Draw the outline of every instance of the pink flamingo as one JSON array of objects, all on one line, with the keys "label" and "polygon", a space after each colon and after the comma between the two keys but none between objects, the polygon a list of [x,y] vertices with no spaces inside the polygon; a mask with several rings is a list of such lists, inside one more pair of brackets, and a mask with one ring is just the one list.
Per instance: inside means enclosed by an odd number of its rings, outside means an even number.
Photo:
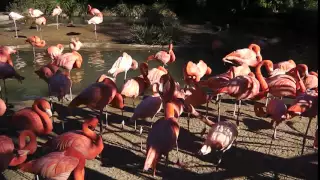
[{"label": "pink flamingo", "polygon": [[156,83],[159,83],[160,81],[160,77],[161,79],[162,75],[169,73],[168,72],[164,67],[160,66],[157,67],[159,68],[152,68],[152,69],[148,71],[148,79],[150,80],[150,84],[152,85]]},{"label": "pink flamingo", "polygon": [[201,78],[205,75],[210,75],[212,71],[210,67],[208,67],[206,63],[201,60],[196,64],[190,61],[189,61],[185,67],[184,69],[183,67],[184,79],[187,84],[188,84],[192,81],[199,82]]},{"label": "pink flamingo", "polygon": [[[123,99],[120,93],[118,93],[117,87],[113,79],[111,78],[100,78],[97,80],[102,80],[101,82],[97,82],[92,84],[81,92],[81,93],[72,100],[68,106],[68,108],[73,108],[77,107],[81,105],[85,105],[91,109],[98,110],[100,111],[100,132],[102,135],[103,127],[102,118],[103,110],[106,105],[110,104],[120,109],[124,108]],[[107,116],[107,112],[106,115],[106,124],[108,127]]]},{"label": "pink flamingo", "polygon": [[[70,73],[72,69],[76,68],[80,69],[82,64],[83,59],[82,58],[81,54],[76,51],[73,50],[71,53],[65,53],[57,57],[53,62],[53,64],[68,70],[69,72]],[[72,90],[70,86],[70,96],[71,100],[73,99],[72,96]]]},{"label": "pink flamingo", "polygon": [[223,62],[232,63],[230,64],[239,65],[246,64],[251,67],[255,67],[259,64],[258,63],[262,61],[262,57],[260,51],[261,50],[259,46],[256,44],[250,44],[248,48],[240,49],[237,50],[227,55],[223,58]]},{"label": "pink flamingo", "polygon": [[124,78],[124,82],[125,84],[127,74],[127,70],[128,71],[131,69],[136,70],[138,67],[138,63],[137,61],[132,59],[132,57],[125,52],[123,52],[122,56],[119,57],[115,62],[111,68],[108,72],[108,73],[113,75],[113,77],[116,77],[119,73],[124,72],[125,74]]},{"label": "pink flamingo", "polygon": [[292,69],[296,67],[296,63],[291,59],[287,61],[284,61],[277,63],[273,65],[273,70],[270,75],[271,76],[277,75],[280,74],[284,74],[288,72]]},{"label": "pink flamingo", "polygon": [[38,9],[29,8],[29,10],[28,11],[30,16],[34,18],[37,18],[43,15],[44,13]]},{"label": "pink flamingo", "polygon": [[[36,18],[35,22],[36,24],[37,32],[39,30],[41,34],[41,27],[42,25],[46,25],[46,18],[44,17],[38,17],[40,18]],[[39,25],[39,29],[38,27]]]},{"label": "pink flamingo", "polygon": [[[37,148],[37,143],[35,134],[31,131],[25,130],[20,133],[18,141],[18,147],[20,148],[15,149],[12,139],[4,135],[0,135],[0,161],[1,159],[0,168],[0,172],[2,172],[10,166],[17,166],[23,163],[27,158],[28,153],[29,155],[34,154]],[[29,143],[26,146],[26,137],[29,137],[30,139]]]},{"label": "pink flamingo", "polygon": [[85,159],[81,153],[76,150],[72,148],[68,148],[66,151],[60,152],[53,152],[41,157],[38,159],[29,161],[20,165],[19,168],[23,171],[32,173],[37,175],[38,180],[38,173],[42,177],[48,179],[67,180],[73,170],[74,180],[84,180],[84,176],[85,172],[84,169],[85,163]]},{"label": "pink flamingo", "polygon": [[79,51],[82,46],[82,44],[78,37],[74,37],[76,38],[71,38],[71,40],[69,44],[70,49],[75,51]]},{"label": "pink flamingo", "polygon": [[97,126],[99,122],[97,118],[90,118],[83,123],[82,127],[82,131],[79,130],[75,131],[70,131],[62,134],[54,138],[46,143],[46,145],[50,147],[54,150],[56,150],[60,151],[68,149],[70,147],[72,147],[80,152],[81,152],[84,157],[84,158],[89,160],[94,159],[97,155],[101,153],[104,147],[103,141],[101,136],[97,135],[94,131],[95,127]]},{"label": "pink flamingo", "polygon": [[88,5],[88,13],[92,15],[93,16],[94,16],[101,13],[98,9],[94,8],[93,9],[91,5]]},{"label": "pink flamingo", "polygon": [[304,84],[306,89],[311,90],[316,89],[318,86],[318,73],[314,72],[315,71],[308,72],[308,66],[305,64],[298,64],[297,67],[299,71],[299,72],[302,76],[302,80]]},{"label": "pink flamingo", "polygon": [[224,152],[231,148],[238,135],[238,131],[236,126],[232,123],[228,121],[221,121],[219,122],[214,124],[209,131],[205,141],[198,153],[201,155],[206,155],[213,151],[214,152],[218,152],[217,157],[216,169],[218,167],[221,161]]},{"label": "pink flamingo", "polygon": [[239,125],[239,118],[240,114],[241,102],[242,100],[246,100],[254,98],[257,94],[259,94],[260,85],[259,81],[255,78],[255,75],[251,72],[250,71],[249,75],[242,76],[238,76],[228,81],[224,87],[219,90],[219,94],[227,94],[233,97],[235,97],[239,104],[238,105],[238,113],[236,123],[238,127]]},{"label": "pink flamingo", "polygon": [[33,104],[31,108],[25,108],[15,112],[10,123],[14,128],[21,130],[30,130],[39,135],[46,135],[51,133],[53,128],[51,119],[50,118],[52,115],[51,107],[49,103],[44,99],[36,99]]},{"label": "pink flamingo", "polygon": [[96,41],[97,39],[96,26],[97,24],[101,24],[103,21],[103,14],[101,13],[97,13],[99,14],[95,14],[94,18],[93,16],[89,21],[88,19],[88,24],[94,24],[94,29]]},{"label": "pink flamingo", "polygon": [[12,63],[11,55],[12,53],[16,53],[16,50],[10,47],[6,46],[0,46],[0,62],[7,63],[11,65],[12,67],[13,65],[13,61]]},{"label": "pink flamingo", "polygon": [[52,61],[58,57],[58,56],[62,55],[63,49],[64,51],[64,46],[61,44],[57,44],[56,46],[52,46],[48,47],[47,52],[50,57]]},{"label": "pink flamingo", "polygon": [[0,116],[3,116],[5,113],[7,108],[5,103],[1,98],[0,101]]},{"label": "pink flamingo", "polygon": [[28,42],[31,46],[32,44],[34,57],[35,60],[35,47],[39,47],[41,48],[45,46],[46,44],[47,43],[43,40],[42,40],[37,36],[31,36],[24,42]]},{"label": "pink flamingo", "polygon": [[[6,63],[0,62],[0,79],[4,80],[3,81],[4,87],[6,98],[6,105],[8,101],[7,96],[7,90],[5,80],[9,78],[13,78],[17,79],[21,84],[22,82],[22,80],[26,79],[15,71],[15,70],[10,64]],[[2,95],[2,90],[1,92],[1,97]]]},{"label": "pink flamingo", "polygon": [[160,61],[160,62],[164,64],[162,65],[167,65],[168,63],[172,63],[174,62],[176,58],[174,53],[173,50],[173,45],[174,44],[170,43],[168,49],[168,51],[160,51],[153,55],[152,55],[147,58],[147,62],[152,60],[156,60]]},{"label": "pink flamingo", "polygon": [[50,15],[55,16],[56,16],[57,28],[58,29],[59,29],[59,25],[58,18],[61,13],[62,13],[62,8],[61,10],[60,6],[57,5],[55,9],[54,7],[52,14]]}]

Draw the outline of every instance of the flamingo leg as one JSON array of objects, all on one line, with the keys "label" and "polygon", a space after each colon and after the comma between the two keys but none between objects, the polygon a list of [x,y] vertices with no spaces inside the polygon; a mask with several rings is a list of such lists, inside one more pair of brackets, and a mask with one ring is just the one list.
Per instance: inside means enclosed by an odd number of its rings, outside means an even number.
[{"label": "flamingo leg", "polygon": [[[209,101],[207,99],[206,106],[206,115],[204,116],[208,117],[208,109]],[[204,128],[202,129],[206,129],[206,124],[204,122]]]},{"label": "flamingo leg", "polygon": [[240,123],[239,120],[240,113],[241,105],[241,100],[239,100],[239,104],[238,109],[237,118],[236,122],[237,126],[238,127]]},{"label": "flamingo leg", "polygon": [[267,106],[269,99],[269,93],[267,93],[266,97],[265,108]]},{"label": "flamingo leg", "polygon": [[140,133],[139,131],[140,137],[140,148],[141,152],[143,152],[142,143],[142,137],[143,129],[141,125],[140,128]]},{"label": "flamingo leg", "polygon": [[[126,78],[127,70],[126,72],[125,70],[124,82],[125,84]],[[124,113],[124,109],[122,108],[121,112],[122,114],[122,118],[124,115],[123,116]],[[136,119],[135,121],[135,131],[136,129]],[[126,98],[123,98],[123,104],[125,104],[124,99]],[[124,124],[124,118],[122,121],[122,124]]]},{"label": "flamingo leg", "polygon": [[190,129],[190,113],[188,113],[187,123],[188,129],[189,131]]},{"label": "flamingo leg", "polygon": [[236,102],[234,106],[233,116],[236,117],[237,104]]},{"label": "flamingo leg", "polygon": [[7,91],[5,80],[4,78],[3,80],[4,88],[5,100],[6,106],[8,104]]},{"label": "flamingo leg", "polygon": [[152,128],[153,122],[153,120],[158,113],[157,113],[152,117],[151,122],[150,128]]},{"label": "flamingo leg", "polygon": [[94,26],[95,37],[96,41],[97,39],[96,26],[96,25],[95,23]]},{"label": "flamingo leg", "polygon": [[[64,132],[64,127],[65,127],[63,118],[61,121],[62,129]],[[63,107],[64,100],[63,102],[63,97],[61,100],[61,104]]]},{"label": "flamingo leg", "polygon": [[[106,122],[106,128],[108,128],[108,115],[107,110],[105,114]],[[107,108],[107,107],[106,106],[106,108]]]},{"label": "flamingo leg", "polygon": [[[73,97],[72,96],[72,87],[70,85],[70,99],[71,97],[70,101],[72,101]],[[71,70],[69,70],[69,74],[71,74]]]},{"label": "flamingo leg", "polygon": [[309,117],[309,121],[307,126],[305,134],[303,138],[303,143],[301,153],[302,156],[304,152],[304,148],[306,143],[306,139],[308,132],[312,119],[312,117]]},{"label": "flamingo leg", "polygon": [[0,87],[0,94],[2,100],[3,98],[3,96],[1,86]]},{"label": "flamingo leg", "polygon": [[15,28],[16,38],[18,38],[17,30],[16,21],[14,20],[13,19]]},{"label": "flamingo leg", "polygon": [[38,25],[36,25],[36,28],[38,32]]},{"label": "flamingo leg", "polygon": [[100,118],[99,116],[100,124],[100,135],[102,135],[103,131],[103,122],[102,118],[103,114],[103,110],[104,109],[100,110]]},{"label": "flamingo leg", "polygon": [[39,176],[37,175],[35,175],[35,179],[38,180],[39,180]]},{"label": "flamingo leg", "polygon": [[33,49],[34,61],[35,59],[36,56],[35,55],[35,49],[34,45],[32,45]]},{"label": "flamingo leg", "polygon": [[220,95],[218,95],[218,122],[220,122],[220,107],[221,99]]},{"label": "flamingo leg", "polygon": [[59,15],[58,14],[56,18],[57,24],[57,31],[59,29],[59,25],[58,18]]},{"label": "flamingo leg", "polygon": [[39,26],[40,37],[42,40],[42,35],[41,26]]},{"label": "flamingo leg", "polygon": [[276,132],[278,124],[276,123],[274,128],[273,139],[277,139],[277,133]]}]

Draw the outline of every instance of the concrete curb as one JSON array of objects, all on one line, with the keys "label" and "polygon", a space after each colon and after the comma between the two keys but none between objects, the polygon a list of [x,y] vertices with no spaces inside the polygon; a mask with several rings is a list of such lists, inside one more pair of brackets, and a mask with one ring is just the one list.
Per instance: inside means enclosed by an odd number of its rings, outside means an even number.
[{"label": "concrete curb", "polygon": [[[150,45],[132,44],[124,44],[106,43],[83,43],[83,44],[82,48],[95,49],[118,49],[135,50],[154,49],[166,49],[167,47],[167,45]],[[206,46],[200,46],[182,45],[177,45],[173,47],[176,48],[209,48]],[[16,49],[30,49],[31,47],[32,46],[28,44],[24,44],[22,45],[8,46]],[[64,46],[67,50],[69,47],[69,45],[68,44],[64,44]]]}]

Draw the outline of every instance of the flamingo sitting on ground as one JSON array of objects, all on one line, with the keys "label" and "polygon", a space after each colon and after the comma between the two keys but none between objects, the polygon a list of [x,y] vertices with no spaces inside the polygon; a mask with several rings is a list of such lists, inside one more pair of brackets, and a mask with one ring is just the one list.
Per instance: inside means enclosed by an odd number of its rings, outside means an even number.
[{"label": "flamingo sitting on ground", "polygon": [[79,51],[82,46],[82,44],[78,37],[74,37],[76,38],[71,38],[69,45],[70,49],[75,51]]},{"label": "flamingo sitting on ground", "polygon": [[147,62],[151,61],[152,60],[156,60],[160,61],[160,62],[164,64],[162,65],[167,65],[168,63],[172,63],[174,62],[176,58],[174,53],[173,50],[173,45],[174,44],[170,43],[168,49],[168,51],[160,51],[155,54],[150,56],[147,58]]},{"label": "flamingo sitting on ground", "polygon": [[192,81],[199,82],[201,78],[205,75],[210,75],[212,71],[210,67],[208,67],[206,63],[201,60],[196,64],[191,61],[189,61],[185,67],[184,69],[183,67],[184,81],[188,84],[190,84]]},{"label": "flamingo sitting on ground", "polygon": [[29,8],[29,10],[28,11],[30,16],[34,18],[37,18],[43,15],[44,13],[38,9]]},{"label": "flamingo sitting on ground", "polygon": [[46,143],[46,146],[48,146],[53,149],[51,150],[56,150],[60,151],[68,149],[70,147],[72,147],[77,150],[83,154],[84,158],[89,160],[94,159],[97,155],[101,153],[104,147],[103,141],[101,136],[97,135],[94,131],[99,122],[97,118],[90,118],[83,123],[82,127],[82,131],[78,130],[74,131],[70,131],[62,134],[50,140]]},{"label": "flamingo sitting on ground", "polygon": [[48,47],[47,52],[50,57],[52,61],[58,57],[58,56],[62,55],[63,49],[64,51],[64,46],[61,44],[57,44],[56,46],[52,46]]},{"label": "flamingo sitting on ground", "polygon": [[232,145],[236,139],[238,135],[238,131],[236,126],[231,122],[227,121],[221,121],[219,122],[214,124],[209,131],[209,132],[203,145],[199,151],[198,153],[201,155],[206,155],[212,152],[218,151],[217,158],[216,166],[217,167],[220,163],[224,152],[231,148]]},{"label": "flamingo sitting on ground", "polygon": [[20,165],[19,168],[23,171],[32,173],[40,176],[46,179],[52,179],[67,180],[73,170],[74,180],[84,180],[85,172],[84,168],[85,164],[85,159],[82,154],[73,148],[69,148],[65,151],[61,152],[53,152],[41,157],[38,159],[27,162]]},{"label": "flamingo sitting on ground", "polygon": [[46,25],[46,18],[42,16],[42,17],[35,18],[37,19],[35,20],[36,26],[38,32],[39,30],[41,35],[41,27],[42,25]]},{"label": "flamingo sitting on ground", "polygon": [[[121,95],[118,91],[117,87],[113,79],[111,78],[98,78],[102,81],[101,82],[97,82],[92,84],[81,92],[81,93],[72,100],[68,106],[68,108],[73,108],[77,107],[81,105],[85,105],[91,109],[98,110],[100,111],[100,134],[102,134],[103,128],[102,118],[103,110],[106,106],[106,105],[111,104],[116,107],[120,109],[124,108],[123,99]],[[107,112],[106,115],[106,125],[108,125],[107,118]]]},{"label": "flamingo sitting on ground", "polygon": [[[25,130],[20,133],[18,140],[18,147],[19,148],[15,149],[12,139],[4,135],[0,135],[0,172],[3,172],[9,166],[16,166],[22,164],[27,158],[28,153],[29,155],[34,154],[37,148],[37,143],[35,134],[31,131]],[[26,146],[26,137],[29,137],[30,139],[29,143]]]},{"label": "flamingo sitting on ground", "polygon": [[5,113],[7,108],[5,103],[1,98],[0,101],[0,116],[3,116]]},{"label": "flamingo sitting on ground", "polygon": [[99,14],[95,14],[94,18],[93,16],[89,21],[88,19],[88,24],[94,24],[94,29],[96,41],[97,39],[96,26],[97,24],[101,24],[103,21],[103,14],[101,13],[97,13]]},{"label": "flamingo sitting on ground", "polygon": [[36,99],[33,104],[31,108],[25,108],[15,112],[10,123],[14,128],[21,130],[30,130],[39,135],[46,135],[51,133],[53,128],[52,122],[50,118],[52,115],[51,107],[49,103],[44,99]]},{"label": "flamingo sitting on ground", "polygon": [[100,10],[96,9],[97,8],[92,8],[91,5],[88,4],[88,13],[92,15],[93,16],[94,16],[101,13]]},{"label": "flamingo sitting on ground", "polygon": [[248,75],[242,76],[238,76],[228,81],[224,87],[219,90],[218,94],[227,94],[233,97],[235,97],[239,104],[238,107],[238,111],[236,123],[238,127],[239,125],[239,118],[240,114],[241,102],[243,100],[247,100],[252,99],[258,94],[259,94],[260,85],[259,81],[255,78],[255,76],[251,71]]},{"label": "flamingo sitting on ground", "polygon": [[16,21],[21,19],[25,17],[15,12],[11,12],[10,11],[9,16],[14,22],[15,29],[16,35],[15,37],[18,38],[17,28],[16,23]]},{"label": "flamingo sitting on ground", "polygon": [[[73,50],[71,53],[65,53],[57,57],[53,62],[53,64],[68,70],[69,72],[70,73],[72,69],[76,68],[80,69],[82,64],[83,59],[82,58],[81,54],[76,51]],[[72,101],[72,90],[70,86],[70,97]]]},{"label": "flamingo sitting on ground", "polygon": [[58,29],[59,29],[59,25],[58,18],[61,13],[62,13],[62,8],[61,10],[60,6],[57,5],[55,9],[54,7],[52,14],[50,15],[55,16],[56,16],[57,28]]},{"label": "flamingo sitting on ground", "polygon": [[250,44],[248,48],[239,49],[227,55],[223,58],[223,62],[228,63],[230,63],[237,66],[239,65],[246,64],[251,67],[255,67],[262,61],[262,57],[260,51],[261,51],[260,47],[256,44]]},{"label": "flamingo sitting on ground", "polygon": [[115,62],[112,67],[108,72],[108,73],[113,75],[113,77],[116,77],[119,73],[123,72],[125,73],[124,78],[124,82],[125,84],[127,74],[127,70],[128,71],[131,69],[136,70],[138,67],[138,62],[136,60],[132,59],[132,57],[125,52],[123,52],[122,56],[119,57]]},{"label": "flamingo sitting on ground", "polygon": [[[15,70],[10,64],[6,63],[0,62],[0,79],[4,80],[3,81],[5,94],[6,96],[6,105],[8,100],[7,97],[7,90],[5,80],[9,78],[13,78],[18,80],[21,84],[22,82],[22,80],[26,79],[15,71]],[[1,92],[1,97],[2,95],[2,90]]]},{"label": "flamingo sitting on ground", "polygon": [[40,47],[40,48],[45,46],[46,44],[47,43],[43,40],[42,40],[37,36],[31,36],[24,42],[28,42],[31,46],[32,45],[34,57],[35,60],[35,47]]},{"label": "flamingo sitting on ground", "polygon": [[0,62],[7,63],[11,65],[12,67],[13,65],[13,61],[12,63],[11,55],[12,53],[16,53],[17,51],[11,47],[5,46],[0,46]]}]

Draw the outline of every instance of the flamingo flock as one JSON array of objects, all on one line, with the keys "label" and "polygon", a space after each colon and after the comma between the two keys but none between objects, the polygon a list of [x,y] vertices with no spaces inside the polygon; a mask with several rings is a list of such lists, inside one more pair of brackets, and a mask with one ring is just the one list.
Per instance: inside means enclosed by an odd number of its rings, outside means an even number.
[{"label": "flamingo flock", "polygon": [[[283,121],[287,121],[296,116],[308,117],[309,121],[303,141],[302,155],[311,120],[318,115],[318,74],[313,71],[309,72],[307,64],[297,64],[292,60],[276,63],[262,58],[261,49],[257,44],[250,44],[247,48],[236,50],[222,58],[222,62],[232,64],[231,68],[222,74],[212,75],[212,70],[202,59],[197,62],[188,61],[182,68],[183,78],[185,86],[181,86],[171,75],[166,68],[176,61],[172,43],[168,44],[168,49],[146,57],[145,62],[140,63],[125,52],[116,60],[109,71],[99,76],[97,80],[84,89],[72,99],[72,81],[70,75],[72,69],[80,69],[84,60],[79,52],[83,43],[78,38],[71,38],[69,46],[72,52],[63,52],[65,47],[61,44],[49,46],[46,52],[52,61],[34,72],[48,84],[48,97],[55,96],[60,102],[67,98],[69,114],[73,114],[75,109],[82,105],[94,111],[98,111],[99,116],[85,119],[81,130],[68,131],[52,138],[40,147],[37,146],[36,136],[46,136],[54,131],[53,120],[54,105],[44,97],[35,99],[31,107],[26,107],[15,112],[6,124],[10,129],[20,131],[18,148],[14,147],[13,141],[7,136],[0,136],[0,167],[2,171],[11,166],[17,166],[21,171],[29,172],[47,179],[67,179],[73,171],[74,179],[83,180],[85,176],[85,161],[94,159],[102,153],[104,146],[102,135],[108,127],[108,113],[105,109],[109,106],[119,109],[123,112],[125,107],[124,98],[132,98],[133,102],[134,112],[128,121],[129,127],[132,122],[137,130],[136,120],[149,118],[154,119],[163,108],[164,116],[153,123],[146,139],[146,149],[140,148],[146,155],[143,171],[153,170],[152,175],[156,175],[157,164],[164,154],[168,165],[168,154],[175,148],[179,154],[179,144],[180,132],[181,114],[188,113],[204,123],[202,134],[206,134],[206,126],[211,127],[198,152],[199,155],[206,155],[212,152],[219,152],[217,166],[221,162],[222,154],[232,147],[239,133],[241,102],[250,100],[255,102],[253,109],[257,117],[270,117],[274,130],[273,139],[277,138],[276,132],[277,128]],[[21,84],[24,79],[15,69],[11,56],[16,50],[6,46],[0,46],[0,79],[3,79],[5,94],[7,94],[6,79],[11,78],[17,79]],[[234,113],[236,123],[220,117],[220,106],[221,98],[226,95],[230,96],[238,102],[235,106]],[[215,99],[218,101],[218,117],[214,122],[208,118],[208,104]],[[102,22],[102,14],[99,10],[88,5],[88,12],[94,17],[87,23],[96,25]],[[37,36],[31,36],[25,41],[31,44],[33,48],[47,46],[46,42]],[[40,25],[45,25],[45,18],[40,10],[29,8],[29,15],[39,21],[44,20]],[[35,153],[38,147],[47,151],[44,156],[26,162],[27,156]],[[5,102],[0,98],[0,116],[6,116],[8,101],[6,96]],[[124,81],[121,89],[116,85],[118,75],[124,72]],[[57,30],[58,28],[58,17],[63,11],[58,5],[51,15],[57,17]],[[140,75],[127,80],[127,73],[139,69]],[[206,115],[199,112],[194,108],[207,103]],[[153,60],[159,61],[164,65],[149,69],[149,65]],[[295,99],[292,104],[287,104],[283,101],[283,97]],[[133,100],[140,96],[145,98],[136,106]],[[266,69],[268,77],[263,77],[261,70],[262,66]],[[148,96],[144,96],[147,89],[152,89],[152,94]],[[147,128],[140,126],[140,135]],[[94,131],[99,125],[100,135]],[[30,138],[29,144],[25,140],[26,136]],[[257,102],[266,98],[266,103]],[[203,88],[209,88],[209,94]],[[61,126],[64,132],[64,120]],[[93,24],[94,18],[99,20]],[[121,121],[124,127],[125,119]],[[317,147],[316,140],[313,146]],[[256,69],[252,73],[251,68]]]}]

